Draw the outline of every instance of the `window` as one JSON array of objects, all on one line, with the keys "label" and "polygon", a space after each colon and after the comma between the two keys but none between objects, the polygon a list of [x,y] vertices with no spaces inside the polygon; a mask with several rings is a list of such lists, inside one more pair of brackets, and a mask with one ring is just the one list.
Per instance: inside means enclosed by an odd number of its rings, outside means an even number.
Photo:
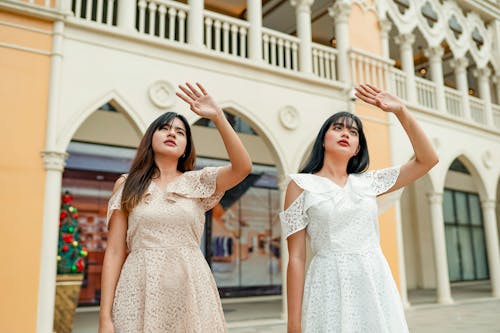
[{"label": "window", "polygon": [[485,240],[479,196],[477,194],[445,189],[443,200],[443,210],[448,261],[449,276],[451,282],[461,281],[480,280],[489,278]]}]

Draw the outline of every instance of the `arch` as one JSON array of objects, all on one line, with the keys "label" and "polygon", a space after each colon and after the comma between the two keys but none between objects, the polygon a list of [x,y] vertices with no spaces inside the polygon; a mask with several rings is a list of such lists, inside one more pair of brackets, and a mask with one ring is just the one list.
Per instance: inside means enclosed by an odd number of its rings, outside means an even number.
[{"label": "arch", "polygon": [[[417,26],[422,34],[424,38],[429,46],[438,46],[442,41],[445,37],[446,26],[444,19],[444,14],[440,5],[435,1],[428,0],[420,2],[416,10],[417,14],[418,25]],[[428,3],[431,10],[436,13],[437,17],[437,21],[431,28],[429,25],[426,18],[423,15],[422,10]]]},{"label": "arch", "polygon": [[116,90],[112,90],[99,98],[86,107],[83,111],[74,113],[74,116],[69,118],[66,123],[61,127],[61,131],[58,136],[57,143],[58,148],[62,151],[66,151],[70,141],[80,127],[90,116],[104,104],[109,103],[114,107],[125,115],[131,123],[140,133],[144,133],[147,127],[147,124],[139,113],[133,108],[130,105],[124,97]]},{"label": "arch", "polygon": [[[221,108],[227,110],[231,113],[240,117],[252,127],[259,136],[266,144],[274,156],[277,169],[279,174],[286,174],[290,172],[286,166],[290,165],[286,163],[283,152],[280,149],[281,146],[278,142],[276,138],[262,120],[255,116],[256,113],[253,112],[244,106],[232,100],[226,100],[224,101],[219,101],[218,104]],[[202,118],[194,114],[188,118],[191,125]]]},{"label": "arch", "polygon": [[[472,56],[478,67],[483,67],[487,64],[491,57],[492,51],[492,45],[491,30],[486,29],[485,25],[478,14],[474,12],[469,12],[466,17],[469,27],[469,31],[468,37],[469,41],[468,45],[470,45],[469,49],[472,55]],[[475,30],[476,28],[478,32],[484,40],[483,46],[479,49],[472,39],[472,34]]]},{"label": "arch", "polygon": [[465,166],[470,173],[472,177],[473,182],[477,189],[481,199],[484,200],[489,198],[488,192],[485,184],[485,180],[482,175],[478,170],[478,168],[471,158],[465,153],[463,152],[459,154],[453,155],[453,157],[449,159],[445,162],[446,161],[440,162],[446,167],[445,172],[442,179],[443,183],[441,188],[444,189],[445,183],[445,179],[448,172],[453,161],[457,158]]},{"label": "arch", "polygon": [[443,5],[443,11],[445,14],[444,19],[446,20],[446,24],[454,17],[456,18],[457,22],[463,30],[458,40],[455,36],[452,30],[445,26],[446,36],[446,40],[455,58],[460,58],[464,56],[469,48],[469,41],[468,36],[470,35],[469,30],[468,23],[462,12],[462,11],[456,2],[446,1]]}]

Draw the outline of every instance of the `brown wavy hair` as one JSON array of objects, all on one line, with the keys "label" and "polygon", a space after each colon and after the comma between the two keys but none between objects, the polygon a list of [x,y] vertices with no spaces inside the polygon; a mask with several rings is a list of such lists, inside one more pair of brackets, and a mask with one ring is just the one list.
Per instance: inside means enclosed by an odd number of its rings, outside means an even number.
[{"label": "brown wavy hair", "polygon": [[126,215],[127,215],[138,205],[150,183],[153,178],[159,176],[159,170],[154,159],[154,152],[152,146],[152,139],[155,132],[165,126],[172,123],[175,118],[181,120],[185,126],[187,143],[184,154],[179,159],[177,165],[177,170],[183,172],[193,170],[196,156],[192,138],[191,129],[189,124],[185,117],[175,112],[168,112],[163,114],[151,123],[143,137],[137,149],[136,155],[132,163],[124,185],[121,201],[121,206]]}]

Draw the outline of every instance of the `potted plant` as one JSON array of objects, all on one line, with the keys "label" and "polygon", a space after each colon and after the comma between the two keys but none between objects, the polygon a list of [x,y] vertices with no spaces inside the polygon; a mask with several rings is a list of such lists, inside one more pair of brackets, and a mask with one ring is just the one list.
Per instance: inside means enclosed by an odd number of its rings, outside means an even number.
[{"label": "potted plant", "polygon": [[77,208],[72,205],[72,197],[69,192],[65,192],[62,196],[59,224],[59,234],[57,264],[56,295],[55,300],[54,323],[54,332],[59,333],[72,332],[73,321],[82,282],[85,265],[84,259],[87,255],[87,251],[80,242],[78,224],[78,213]]}]

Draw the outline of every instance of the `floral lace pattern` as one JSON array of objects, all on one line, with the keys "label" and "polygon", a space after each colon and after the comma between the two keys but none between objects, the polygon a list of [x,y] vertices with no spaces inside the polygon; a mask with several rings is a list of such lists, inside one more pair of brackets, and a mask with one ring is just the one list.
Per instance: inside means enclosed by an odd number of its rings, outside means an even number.
[{"label": "floral lace pattern", "polygon": [[308,333],[343,332],[374,332],[395,333],[408,332],[403,309],[398,292],[389,267],[380,247],[376,196],[385,192],[393,186],[399,176],[399,167],[349,175],[346,184],[342,187],[323,177],[307,174],[296,174],[290,176],[304,191],[288,209],[280,214],[285,238],[304,227],[310,237],[313,257],[306,274],[303,297],[302,320],[302,331]]},{"label": "floral lace pattern", "polygon": [[[145,194],[144,198],[128,216],[127,245],[130,252],[123,266],[115,292],[112,312],[113,322],[117,333],[163,332],[227,332],[223,313],[216,285],[210,269],[199,247],[204,227],[204,213],[218,202],[223,193],[215,193],[218,168],[205,168],[201,170],[186,172],[163,189],[151,182]],[[120,209],[121,187],[109,201],[108,210]]]}]

